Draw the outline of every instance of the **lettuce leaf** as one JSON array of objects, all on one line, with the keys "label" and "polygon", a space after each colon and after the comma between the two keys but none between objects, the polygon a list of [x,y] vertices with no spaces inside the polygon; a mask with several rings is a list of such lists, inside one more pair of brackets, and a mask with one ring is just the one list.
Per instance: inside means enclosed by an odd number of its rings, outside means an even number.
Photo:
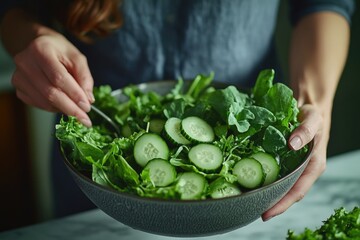
[{"label": "lettuce leaf", "polygon": [[348,240],[352,239],[353,240],[360,239],[360,208],[356,206],[351,211],[347,211],[343,206],[339,208],[334,210],[334,214],[331,215],[327,220],[323,221],[323,224],[318,229],[314,230],[307,228],[300,234],[296,234],[291,230],[288,231],[287,240],[322,240],[329,239]]}]

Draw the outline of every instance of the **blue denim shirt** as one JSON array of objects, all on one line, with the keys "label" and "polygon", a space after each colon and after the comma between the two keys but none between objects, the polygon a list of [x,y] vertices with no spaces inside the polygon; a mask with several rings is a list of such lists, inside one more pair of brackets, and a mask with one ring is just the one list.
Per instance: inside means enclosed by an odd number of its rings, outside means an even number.
[{"label": "blue denim shirt", "polygon": [[[124,25],[110,36],[89,45],[78,41],[69,35],[69,39],[86,55],[96,85],[109,84],[116,88],[132,83],[137,83],[154,80],[182,78],[190,79],[199,73],[208,74],[214,70],[216,80],[248,87],[252,84],[260,70],[266,68],[278,68],[274,44],[274,36],[279,0],[215,0],[211,1],[203,0],[124,0],[121,9],[124,16]],[[353,0],[303,0],[299,1],[291,0],[290,5],[290,16],[294,25],[304,15],[318,11],[334,11],[342,15],[349,21],[355,5]],[[3,0],[0,6],[3,10],[22,1]]]},{"label": "blue denim shirt", "polygon": [[[217,0],[209,1],[205,0],[187,1],[146,0],[128,1],[124,0],[122,7],[124,18],[124,26],[108,38],[99,41],[94,45],[87,45],[74,40],[75,45],[87,56],[91,71],[97,84],[109,83],[115,87],[120,87],[130,83],[137,83],[154,80],[181,78],[188,79],[192,78],[199,73],[207,74],[214,70],[216,80],[248,87],[252,85],[259,71],[265,68],[274,68],[279,72],[274,42],[274,31],[276,23],[279,0],[263,0]],[[343,15],[349,20],[354,7],[350,1],[291,1],[291,19],[294,25],[303,15],[316,11],[326,10],[335,11]]]},{"label": "blue denim shirt", "polygon": [[256,73],[261,69],[267,67],[275,67],[275,56],[273,40],[273,32],[276,22],[278,0],[263,1],[259,0],[245,1],[216,0],[211,2],[206,0],[188,1],[160,1],[139,0],[135,1],[124,1],[122,8],[124,16],[124,26],[107,38],[99,41],[92,45],[87,45],[74,40],[75,45],[87,56],[91,71],[97,82],[110,82],[114,85],[119,86],[131,83],[137,83],[151,80],[172,79],[180,77],[187,79],[193,78],[198,73],[208,74],[213,70],[217,80],[232,83],[247,83],[254,79]]}]

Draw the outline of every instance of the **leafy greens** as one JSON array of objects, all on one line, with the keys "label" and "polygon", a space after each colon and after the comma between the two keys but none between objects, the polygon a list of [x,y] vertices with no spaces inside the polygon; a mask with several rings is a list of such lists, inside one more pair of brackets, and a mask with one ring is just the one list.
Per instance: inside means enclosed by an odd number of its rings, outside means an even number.
[{"label": "leafy greens", "polygon": [[[131,193],[146,197],[157,197],[171,199],[180,198],[175,183],[165,187],[156,187],[149,181],[149,177],[135,161],[133,152],[134,144],[139,137],[152,129],[151,121],[156,120],[163,122],[172,117],[183,119],[189,116],[197,116],[205,120],[213,127],[216,137],[213,143],[221,149],[224,158],[221,168],[212,172],[203,171],[190,162],[187,156],[191,145],[178,145],[168,142],[170,153],[169,161],[176,169],[178,173],[189,171],[198,173],[206,178],[209,184],[220,178],[232,184],[236,184],[236,177],[232,172],[232,168],[236,162],[257,152],[266,152],[277,158],[281,167],[280,177],[286,175],[301,163],[307,151],[307,147],[295,152],[288,148],[287,140],[291,132],[298,126],[297,115],[299,111],[291,90],[285,85],[281,83],[273,84],[274,70],[268,69],[260,72],[254,87],[249,93],[241,92],[234,86],[228,86],[224,88],[215,88],[213,83],[214,73],[208,76],[198,75],[191,81],[178,80],[173,89],[167,94],[162,96],[155,92],[143,92],[136,86],[127,86],[121,92],[127,97],[127,101],[119,102],[111,95],[112,89],[108,86],[102,86],[94,89],[95,105],[115,120],[122,130],[122,137],[116,139],[104,122],[97,115],[90,112],[90,116],[93,121],[93,127],[88,128],[79,123],[74,117],[63,117],[56,126],[56,137],[60,142],[63,153],[73,166],[99,184],[113,188],[119,191]],[[200,198],[207,198],[210,194],[211,188],[207,189]],[[155,132],[162,136],[162,131]]]},{"label": "leafy greens", "polygon": [[324,240],[328,239],[349,240],[360,240],[360,207],[355,207],[350,211],[346,211],[345,207],[340,207],[342,208],[335,209],[334,214],[330,216],[327,220],[323,221],[323,223],[319,229],[313,230],[306,228],[301,234],[296,234],[290,230],[288,232],[287,240]]}]

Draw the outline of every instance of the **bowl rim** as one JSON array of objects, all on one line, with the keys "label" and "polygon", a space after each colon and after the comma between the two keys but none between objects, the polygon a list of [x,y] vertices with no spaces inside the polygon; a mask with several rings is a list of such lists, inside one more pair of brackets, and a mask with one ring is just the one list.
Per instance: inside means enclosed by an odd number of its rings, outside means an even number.
[{"label": "bowl rim", "polygon": [[[63,159],[65,163],[71,170],[73,172],[83,180],[92,185],[105,191],[108,191],[115,194],[119,194],[125,197],[143,201],[158,202],[172,203],[174,204],[179,203],[183,204],[196,203],[205,203],[221,201],[252,195],[262,191],[265,189],[270,188],[282,181],[284,181],[289,178],[301,169],[305,165],[307,165],[311,158],[313,151],[315,139],[313,139],[306,145],[309,147],[307,152],[304,157],[302,163],[289,173],[283,177],[270,184],[251,190],[243,192],[237,195],[214,199],[210,198],[193,200],[169,199],[165,199],[156,197],[144,197],[130,193],[117,191],[117,190],[110,187],[105,186],[95,182],[90,178],[86,176],[80,171],[74,167],[65,154],[61,147],[61,143],[59,146]],[[137,84],[133,84],[143,90],[147,85],[159,84],[167,84],[176,83],[176,80],[160,80],[158,81],[153,81]],[[213,85],[221,87],[225,87],[229,85],[228,83],[213,81]],[[115,96],[121,94],[123,88],[112,90],[111,95]],[[185,83],[190,81],[184,80]]]}]

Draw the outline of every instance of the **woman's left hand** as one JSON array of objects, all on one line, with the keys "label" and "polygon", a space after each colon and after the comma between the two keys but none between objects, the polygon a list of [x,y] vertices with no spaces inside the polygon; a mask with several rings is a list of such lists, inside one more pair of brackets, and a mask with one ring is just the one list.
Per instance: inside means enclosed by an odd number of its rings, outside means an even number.
[{"label": "woman's left hand", "polygon": [[310,160],[306,168],[298,180],[288,193],[274,206],[263,214],[261,218],[265,221],[284,212],[293,204],[301,200],[310,189],[315,182],[325,170],[326,166],[326,154],[330,128],[330,115],[326,118],[320,113],[320,109],[310,104],[305,104],[300,109],[299,119],[301,122],[300,126],[294,130],[289,139],[289,147],[295,150],[301,149],[313,139],[314,139],[314,145]]}]

